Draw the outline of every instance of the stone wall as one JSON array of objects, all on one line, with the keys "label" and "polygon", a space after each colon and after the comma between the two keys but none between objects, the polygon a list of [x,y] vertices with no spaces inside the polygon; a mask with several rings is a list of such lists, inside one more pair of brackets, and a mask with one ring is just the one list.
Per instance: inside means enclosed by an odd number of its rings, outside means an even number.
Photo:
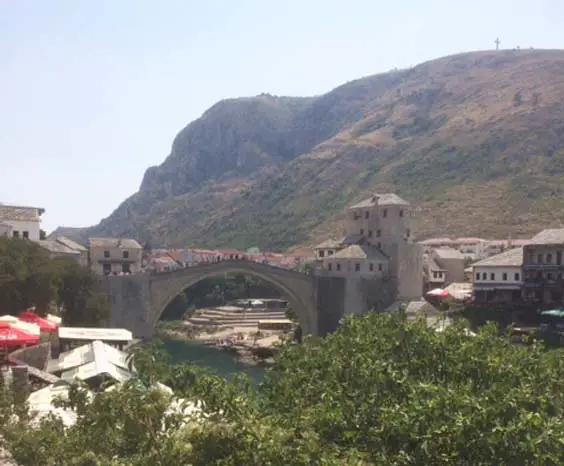
[{"label": "stone wall", "polygon": [[150,276],[147,274],[138,274],[133,275],[104,278],[104,285],[109,296],[111,309],[110,326],[114,328],[125,328],[131,331],[135,337],[142,338],[147,338],[151,337],[153,330],[149,324],[150,315],[151,297]]},{"label": "stone wall", "polygon": [[50,356],[50,345],[48,342],[20,349],[10,353],[10,357],[15,359],[42,371],[46,370],[47,362]]},{"label": "stone wall", "polygon": [[423,293],[423,249],[421,245],[413,243],[407,243],[400,245],[398,253],[398,298],[402,300],[420,300]]},{"label": "stone wall", "polygon": [[322,276],[316,277],[317,295],[317,312],[318,320],[317,324],[319,336],[323,336],[333,331],[338,327],[340,319],[345,314],[345,309],[346,279],[342,277]]}]

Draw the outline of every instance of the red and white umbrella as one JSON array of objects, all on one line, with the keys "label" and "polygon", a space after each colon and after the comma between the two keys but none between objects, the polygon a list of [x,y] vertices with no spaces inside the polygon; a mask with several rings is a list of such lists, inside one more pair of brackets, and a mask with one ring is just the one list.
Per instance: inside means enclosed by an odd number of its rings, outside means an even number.
[{"label": "red and white umbrella", "polygon": [[12,327],[20,329],[29,334],[39,336],[41,331],[39,326],[33,323],[25,322],[12,315],[4,315],[0,317],[0,322],[4,322],[10,324]]},{"label": "red and white umbrella", "polygon": [[38,325],[42,332],[52,333],[57,331],[58,326],[57,324],[39,316],[35,313],[31,311],[24,311],[19,314],[18,317],[22,321]]},{"label": "red and white umbrella", "polygon": [[449,292],[445,289],[440,288],[436,288],[428,292],[427,294],[431,296],[438,297],[443,297],[441,298],[447,297],[449,296]]},{"label": "red and white umbrella", "polygon": [[33,345],[39,343],[39,336],[30,334],[18,328],[13,326],[6,322],[0,322],[0,347],[9,348],[13,348],[25,345]]}]

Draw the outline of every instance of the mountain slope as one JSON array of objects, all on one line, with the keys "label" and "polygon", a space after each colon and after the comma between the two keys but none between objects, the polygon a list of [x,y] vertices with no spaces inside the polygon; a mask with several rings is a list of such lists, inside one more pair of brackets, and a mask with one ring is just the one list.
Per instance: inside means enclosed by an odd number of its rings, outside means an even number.
[{"label": "mountain slope", "polygon": [[279,98],[268,95],[220,102],[180,132],[174,142],[171,154],[159,167],[148,168],[139,191],[121,204],[111,216],[77,236],[110,235],[151,239],[153,244],[279,248],[315,243],[319,238],[340,232],[343,207],[372,191],[395,191],[418,207],[419,236],[438,234],[500,236],[531,234],[546,226],[559,224],[564,212],[563,180],[564,166],[564,51],[504,51],[469,53],[435,60],[406,70],[367,77],[346,84],[322,96],[310,98]]}]

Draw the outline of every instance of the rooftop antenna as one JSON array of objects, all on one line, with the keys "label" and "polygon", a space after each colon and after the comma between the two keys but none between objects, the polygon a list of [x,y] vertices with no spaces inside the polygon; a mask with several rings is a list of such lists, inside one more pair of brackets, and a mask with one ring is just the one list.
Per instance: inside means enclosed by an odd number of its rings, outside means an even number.
[{"label": "rooftop antenna", "polygon": [[499,47],[501,42],[499,38],[496,38],[496,40],[494,42],[496,46],[496,50],[499,50]]}]

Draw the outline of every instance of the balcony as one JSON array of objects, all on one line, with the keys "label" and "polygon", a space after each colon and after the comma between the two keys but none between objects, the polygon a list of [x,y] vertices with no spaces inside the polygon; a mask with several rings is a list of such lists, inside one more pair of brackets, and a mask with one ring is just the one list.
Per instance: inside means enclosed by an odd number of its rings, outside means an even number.
[{"label": "balcony", "polygon": [[538,264],[534,263],[536,264],[524,264],[523,267],[524,270],[564,270],[564,264],[558,264],[554,263],[548,264]]}]

